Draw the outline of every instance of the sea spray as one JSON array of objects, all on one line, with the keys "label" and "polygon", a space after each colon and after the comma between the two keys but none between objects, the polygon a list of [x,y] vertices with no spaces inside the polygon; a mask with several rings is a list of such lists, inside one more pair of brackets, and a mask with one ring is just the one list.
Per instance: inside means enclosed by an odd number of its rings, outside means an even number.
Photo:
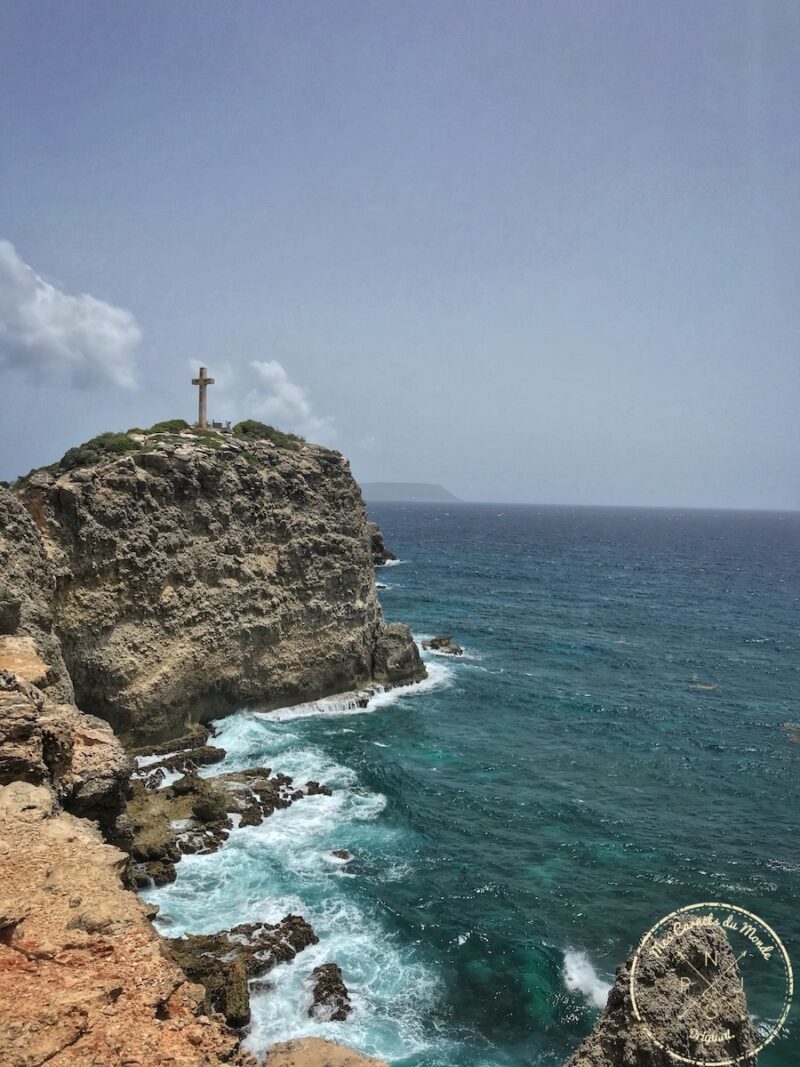
[{"label": "sea spray", "polygon": [[564,954],[563,975],[565,987],[571,992],[577,992],[581,994],[594,1006],[598,1008],[604,1008],[612,983],[601,978],[596,971],[587,954],[583,951],[568,949]]}]

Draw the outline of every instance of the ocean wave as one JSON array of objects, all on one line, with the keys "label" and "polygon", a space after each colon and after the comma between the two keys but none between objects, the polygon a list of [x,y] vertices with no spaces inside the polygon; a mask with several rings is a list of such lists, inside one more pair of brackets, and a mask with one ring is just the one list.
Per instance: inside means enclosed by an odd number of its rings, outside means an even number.
[{"label": "ocean wave", "polygon": [[392,567],[407,563],[409,561],[398,559],[388,560],[384,563],[378,565],[378,568],[388,567]]},{"label": "ocean wave", "polygon": [[601,1009],[605,1007],[608,994],[613,985],[609,982],[604,980],[598,975],[587,954],[583,951],[570,948],[565,951],[562,971],[564,984],[568,991],[581,993],[590,1003]]},{"label": "ocean wave", "polygon": [[336,1041],[342,1040],[341,1023],[316,1021],[307,1015],[311,1000],[309,976],[314,967],[333,960],[341,966],[354,1009],[347,1023],[347,1044],[369,1055],[378,1055],[390,1061],[423,1052],[431,1046],[420,1022],[440,995],[442,986],[436,975],[417,959],[411,947],[402,946],[359,906],[351,902],[330,899],[305,912],[321,941],[301,953],[291,962],[274,968],[269,975],[274,988],[251,997],[253,1020],[244,1044],[247,1051],[261,1056],[271,1044],[300,1036],[316,1036]]},{"label": "ocean wave", "polygon": [[452,677],[452,667],[426,661],[427,678],[412,684],[386,689],[378,686],[364,691],[336,696],[265,712],[252,712],[253,716],[268,722],[282,723],[294,720],[320,716],[332,717],[368,714],[391,705],[399,700],[416,696],[449,683]]},{"label": "ocean wave", "polygon": [[[408,862],[382,862],[395,832],[380,819],[387,802],[383,794],[363,788],[354,770],[338,762],[310,740],[316,730],[293,720],[368,713],[448,684],[454,674],[452,664],[428,662],[428,678],[411,686],[333,697],[268,713],[246,710],[216,721],[214,743],[227,751],[222,763],[201,768],[207,777],[255,765],[272,767],[301,783],[313,779],[332,786],[333,794],[303,797],[288,808],[277,810],[258,826],[237,826],[215,854],[189,854],[180,859],[175,882],[142,893],[162,908],[156,924],[167,937],[229,928],[243,922],[276,922],[289,913],[303,914],[321,941],[269,972],[270,990],[251,994],[252,1020],[245,1047],[260,1055],[272,1043],[309,1034],[341,1041],[341,1024],[320,1022],[307,1016],[311,1001],[310,974],[315,966],[335,960],[342,968],[354,1009],[347,1026],[347,1044],[390,1061],[429,1052],[433,1040],[439,1054],[443,1039],[425,1030],[431,1007],[442,994],[439,972],[422,961],[414,944],[403,944],[368,903],[350,898],[352,880],[366,875],[380,882],[406,879],[414,873]],[[342,847],[354,852],[351,865],[331,854]]]}]

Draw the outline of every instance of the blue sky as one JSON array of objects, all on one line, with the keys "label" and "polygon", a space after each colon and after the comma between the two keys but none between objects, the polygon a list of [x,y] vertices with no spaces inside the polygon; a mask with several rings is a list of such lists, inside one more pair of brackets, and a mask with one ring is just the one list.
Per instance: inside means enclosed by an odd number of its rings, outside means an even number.
[{"label": "blue sky", "polygon": [[192,365],[206,364],[219,381],[210,391],[210,412],[218,418],[262,417],[340,447],[364,480],[431,480],[474,500],[800,508],[799,209],[800,4],[780,0],[471,2],[120,3],[28,0],[0,7],[0,238],[8,242],[0,276],[0,477],[13,477],[95,433],[193,413]]}]

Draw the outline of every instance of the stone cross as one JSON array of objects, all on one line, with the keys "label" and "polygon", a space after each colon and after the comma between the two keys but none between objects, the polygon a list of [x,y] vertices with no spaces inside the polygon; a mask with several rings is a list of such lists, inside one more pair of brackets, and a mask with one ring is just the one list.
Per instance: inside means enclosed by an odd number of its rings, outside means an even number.
[{"label": "stone cross", "polygon": [[206,405],[207,401],[206,390],[209,385],[215,384],[215,379],[211,378],[207,376],[207,368],[200,366],[199,377],[192,379],[192,384],[199,386],[199,409],[198,426],[202,429],[206,428],[207,424]]}]

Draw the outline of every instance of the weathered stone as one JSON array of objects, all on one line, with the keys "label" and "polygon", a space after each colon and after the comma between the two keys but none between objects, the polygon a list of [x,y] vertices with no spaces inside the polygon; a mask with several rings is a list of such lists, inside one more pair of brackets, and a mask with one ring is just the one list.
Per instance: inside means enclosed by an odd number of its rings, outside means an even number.
[{"label": "weathered stone", "polygon": [[47,783],[67,810],[84,817],[96,820],[110,837],[115,838],[118,831],[117,822],[124,807],[131,765],[107,723],[82,714],[72,705],[46,703],[42,692],[14,675],[0,670],[0,785],[19,780],[35,784]]},{"label": "weathered stone", "polygon": [[0,669],[8,670],[46,690],[47,699],[67,703],[73,700],[72,684],[65,665],[59,640],[54,630],[53,602],[56,589],[56,570],[48,555],[34,521],[20,500],[10,491],[0,488]]},{"label": "weathered stone", "polygon": [[422,647],[446,654],[457,656],[463,654],[463,648],[457,644],[453,642],[450,635],[440,635],[422,642]]},{"label": "weathered stone", "polygon": [[306,1037],[276,1044],[269,1049],[265,1067],[389,1067],[384,1060],[366,1057],[348,1048],[320,1038]]},{"label": "weathered stone", "polygon": [[186,731],[187,726],[248,705],[268,709],[365,687],[373,680],[399,685],[425,676],[408,629],[384,627],[374,583],[371,542],[364,506],[346,460],[336,452],[305,444],[292,451],[265,441],[250,442],[228,455],[188,438],[178,451],[149,448],[133,455],[107,456],[87,471],[30,476],[19,492],[49,550],[57,576],[56,627],[80,706],[112,723],[131,742],[166,739]]},{"label": "weathered stone", "polygon": [[250,1019],[248,979],[263,976],[277,964],[288,962],[309,945],[316,944],[318,939],[310,925],[301,916],[289,915],[276,924],[242,924],[228,931],[205,935],[189,935],[166,941],[170,954],[189,978],[202,984],[206,991],[206,1009],[221,1011],[230,1025],[243,1027]]},{"label": "weathered stone", "polygon": [[31,1067],[44,1063],[68,1067],[170,1064],[174,1067],[211,1067],[251,1062],[238,1050],[238,1040],[219,1018],[204,1012],[204,990],[197,991],[166,953],[148,920],[146,907],[119,882],[126,856],[103,842],[97,830],[88,822],[54,810],[52,791],[42,786],[17,782],[0,788],[0,837],[9,847],[0,856],[0,1056],[4,1067]]},{"label": "weathered stone", "polygon": [[413,681],[418,681],[425,677],[425,669],[419,656],[419,652],[408,627],[401,623],[393,623],[384,627],[375,644],[373,660],[373,676],[376,681],[392,685],[401,685]]},{"label": "weathered stone", "polygon": [[[604,1010],[591,1032],[565,1067],[674,1067],[677,1059],[670,1052],[688,1062],[734,1061],[742,1067],[756,1067],[756,1058],[751,1054],[758,1042],[748,1011],[738,966],[722,926],[712,925],[694,928],[682,934],[678,944],[674,941],[660,957],[639,956],[636,991],[643,1022],[635,1016],[630,988],[632,957],[619,967]],[[696,1043],[688,1038],[693,1028],[702,1032],[709,1030],[708,1001],[687,999],[678,974],[688,965],[691,977],[700,976],[707,987],[714,987],[714,1030],[731,1032],[731,1039],[724,1043]]]},{"label": "weathered stone", "polygon": [[314,968],[311,975],[312,987],[312,1004],[307,1014],[319,1021],[345,1021],[352,1010],[348,991],[344,982],[341,968],[336,963],[327,963]]},{"label": "weathered stone", "polygon": [[367,522],[367,528],[369,533],[373,562],[374,566],[383,566],[387,562],[397,558],[385,545],[382,531],[376,522]]}]

